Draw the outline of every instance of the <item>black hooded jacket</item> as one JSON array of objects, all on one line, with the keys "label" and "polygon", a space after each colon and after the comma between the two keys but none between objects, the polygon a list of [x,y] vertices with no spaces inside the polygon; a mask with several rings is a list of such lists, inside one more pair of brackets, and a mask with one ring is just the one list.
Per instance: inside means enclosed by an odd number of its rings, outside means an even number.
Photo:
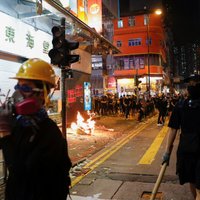
[{"label": "black hooded jacket", "polygon": [[48,118],[46,118],[36,125],[38,127],[31,126],[23,127],[20,123],[16,123],[13,129],[12,134],[1,139],[0,143],[8,170],[9,174],[6,186],[6,200],[65,200],[69,191],[70,180],[69,175],[69,171],[71,167],[71,162],[68,155],[67,144],[55,122]]}]

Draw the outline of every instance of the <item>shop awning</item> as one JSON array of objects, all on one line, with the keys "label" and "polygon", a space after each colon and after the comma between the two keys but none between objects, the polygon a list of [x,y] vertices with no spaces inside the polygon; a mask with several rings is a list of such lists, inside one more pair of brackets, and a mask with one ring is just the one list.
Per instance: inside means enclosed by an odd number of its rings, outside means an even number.
[{"label": "shop awning", "polygon": [[79,47],[84,50],[92,53],[90,54],[101,54],[108,53],[109,49],[112,49],[114,55],[115,54],[120,53],[120,50],[116,47],[108,40],[104,37],[98,33],[92,28],[86,24],[61,5],[58,0],[42,0],[42,8],[38,8],[38,1],[32,0],[20,0],[16,1],[10,0],[4,0],[0,5],[0,11],[11,16],[19,19],[23,22],[29,24],[37,30],[41,30],[51,35],[51,27],[61,25],[61,18],[65,17],[66,25],[66,35],[67,39],[77,41],[79,42]]},{"label": "shop awning", "polygon": [[101,35],[95,31],[96,30],[90,27],[70,12],[55,1],[53,0],[45,0],[45,2],[49,4],[52,8],[53,13],[57,13],[57,11],[58,11],[63,14],[66,19],[68,25],[73,23],[73,35],[69,35],[70,39],[81,42],[80,43],[80,48],[84,49],[91,52],[93,53],[91,54],[108,53],[109,49],[112,49],[113,54],[121,53],[120,52],[120,50],[116,47],[108,40],[102,35]]}]

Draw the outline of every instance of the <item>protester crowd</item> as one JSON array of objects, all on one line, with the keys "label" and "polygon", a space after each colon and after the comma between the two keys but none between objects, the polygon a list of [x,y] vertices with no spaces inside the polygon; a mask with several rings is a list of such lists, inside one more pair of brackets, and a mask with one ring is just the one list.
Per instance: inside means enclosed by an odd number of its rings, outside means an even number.
[{"label": "protester crowd", "polygon": [[158,126],[162,126],[164,124],[166,116],[169,116],[172,111],[175,104],[182,96],[180,95],[176,95],[162,94],[148,97],[140,95],[140,98],[135,95],[122,95],[119,97],[116,95],[107,94],[109,95],[98,96],[94,96],[93,101],[93,110],[97,115],[104,116],[120,116],[126,118],[124,119],[134,118],[139,121],[143,121],[146,117],[154,115],[156,113],[158,113],[158,120],[157,122]]}]

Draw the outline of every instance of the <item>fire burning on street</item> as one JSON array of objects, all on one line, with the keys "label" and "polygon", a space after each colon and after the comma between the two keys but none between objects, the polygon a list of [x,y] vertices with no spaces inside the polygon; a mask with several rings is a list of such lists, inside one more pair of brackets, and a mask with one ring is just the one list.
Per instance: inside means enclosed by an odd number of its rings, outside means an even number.
[{"label": "fire burning on street", "polygon": [[89,118],[86,120],[83,118],[79,111],[78,111],[77,115],[77,119],[76,123],[74,122],[72,122],[71,127],[72,130],[76,131],[76,133],[82,134],[86,134],[90,135],[94,132],[95,128],[95,122],[92,118],[94,114],[89,112],[88,110],[88,112]]}]

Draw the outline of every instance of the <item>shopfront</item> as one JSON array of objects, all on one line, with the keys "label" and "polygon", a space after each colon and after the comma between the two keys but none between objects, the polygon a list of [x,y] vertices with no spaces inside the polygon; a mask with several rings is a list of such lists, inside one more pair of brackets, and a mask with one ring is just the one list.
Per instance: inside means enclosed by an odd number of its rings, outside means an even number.
[{"label": "shopfront", "polygon": [[14,85],[16,84],[16,80],[8,78],[14,76],[18,70],[22,62],[29,58],[36,57],[40,58],[48,62],[49,62],[48,52],[51,45],[51,35],[44,32],[40,30],[37,30],[33,27],[19,20],[4,13],[0,12],[0,18],[2,22],[0,24],[0,39],[1,43],[0,48],[0,97],[2,102],[4,101],[6,96],[12,94],[14,90]]},{"label": "shopfront", "polygon": [[[33,58],[33,57],[42,59],[50,63],[50,59],[48,55],[49,50],[52,48],[52,37],[49,33],[39,30],[24,22],[16,18],[10,16],[1,12],[0,13],[0,17],[4,23],[0,23],[0,39],[1,43],[0,48],[0,100],[3,104],[5,98],[11,96],[14,91],[14,87],[16,84],[16,79],[10,79],[10,77],[14,77],[19,68],[24,61],[29,58]],[[51,97],[51,103],[48,112],[53,119],[59,123],[61,122],[61,118],[60,114],[61,110],[61,96],[60,87],[53,91],[53,95]],[[72,85],[71,80],[69,80],[67,84],[71,87],[68,87],[68,104],[71,110],[72,104],[76,103],[77,93],[74,101],[72,101],[71,92],[74,88],[75,92],[77,87],[81,90],[80,94],[83,95],[82,89],[83,91],[82,83],[79,81],[78,86],[74,80]],[[53,66],[54,69],[57,76],[58,84],[60,85],[61,69]],[[78,79],[75,74],[77,74],[74,71],[74,79]],[[86,78],[85,81],[89,81],[89,78]],[[77,104],[80,105],[80,100]]]},{"label": "shopfront", "polygon": [[[77,111],[81,111],[84,112],[84,82],[91,82],[91,72],[92,68],[91,63],[91,49],[95,49],[96,53],[101,53],[112,47],[114,52],[119,50],[103,37],[67,10],[53,0],[44,0],[40,5],[40,1],[26,0],[3,0],[0,5],[0,18],[1,20],[0,27],[0,95],[1,101],[4,101],[5,96],[9,93],[11,95],[16,81],[9,78],[17,72],[22,62],[29,58],[37,57],[50,63],[50,59],[48,55],[49,50],[52,48],[52,34],[51,30],[53,26],[57,26],[61,25],[61,18],[65,18],[65,23],[66,29],[65,34],[67,40],[78,41],[80,42],[79,49],[71,52],[80,56],[80,61],[71,65],[73,79],[66,78],[65,82],[60,83],[61,77],[61,69],[56,66],[53,66],[57,76],[58,86],[51,98],[52,104],[48,111],[51,116],[52,112],[54,115],[60,116],[62,107],[60,85],[65,84],[66,91],[67,123],[76,120]],[[93,48],[94,41],[98,41],[98,45]],[[60,120],[56,117],[56,121],[60,122]]]}]

